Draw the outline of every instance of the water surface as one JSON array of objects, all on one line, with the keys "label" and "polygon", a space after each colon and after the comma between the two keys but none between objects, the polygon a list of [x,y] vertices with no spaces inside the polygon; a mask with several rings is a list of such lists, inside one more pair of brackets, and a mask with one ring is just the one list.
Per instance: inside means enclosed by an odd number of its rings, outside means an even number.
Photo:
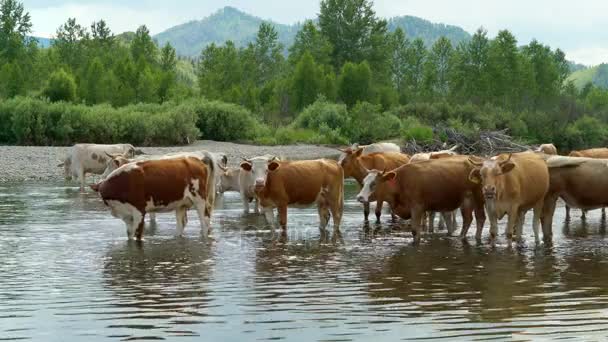
[{"label": "water surface", "polygon": [[487,224],[482,245],[475,244],[473,227],[467,244],[442,232],[425,236],[420,246],[414,246],[406,224],[393,225],[386,214],[381,225],[363,226],[360,204],[355,203],[353,185],[347,187],[344,223],[341,236],[319,236],[316,208],[289,210],[288,235],[274,234],[264,227],[264,217],[243,216],[237,194],[226,194],[222,206],[214,213],[212,239],[202,239],[195,211],[190,212],[185,238],[176,238],[174,214],[158,214],[158,225],[146,227],[144,243],[127,242],[124,223],[112,217],[95,194],[79,195],[77,187],[60,183],[22,183],[0,186],[0,340],[77,341],[169,340],[174,341],[242,341],[265,340],[311,341],[398,340],[543,340],[566,339],[605,340],[608,333],[608,250],[599,211],[589,212],[586,224],[580,220],[580,212],[573,210],[573,222],[564,225],[563,208],[558,208],[554,226],[554,245],[535,247],[528,216],[525,244],[509,248],[501,239],[495,248],[487,245]]}]

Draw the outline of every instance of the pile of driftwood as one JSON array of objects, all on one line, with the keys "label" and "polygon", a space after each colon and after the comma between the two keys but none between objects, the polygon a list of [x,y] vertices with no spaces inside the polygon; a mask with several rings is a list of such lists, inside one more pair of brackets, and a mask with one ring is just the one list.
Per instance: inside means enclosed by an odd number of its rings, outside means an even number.
[{"label": "pile of driftwood", "polygon": [[435,139],[435,140],[422,143],[414,140],[407,141],[402,151],[409,154],[413,154],[423,152],[438,151],[448,149],[458,144],[457,152],[461,154],[472,154],[480,156],[492,156],[502,153],[521,152],[532,148],[531,147],[515,142],[512,137],[507,134],[507,130],[495,131],[481,131],[470,135],[466,135],[451,128],[434,127],[434,137],[442,137],[446,140]]}]

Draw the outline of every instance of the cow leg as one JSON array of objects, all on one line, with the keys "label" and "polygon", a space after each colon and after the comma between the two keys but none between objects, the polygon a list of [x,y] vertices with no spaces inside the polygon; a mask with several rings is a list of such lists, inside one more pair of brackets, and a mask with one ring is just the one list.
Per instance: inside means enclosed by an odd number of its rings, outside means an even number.
[{"label": "cow leg", "polygon": [[[434,233],[434,224],[436,213],[435,211],[428,211],[426,217],[427,215],[428,223],[428,229],[429,233]],[[440,219],[441,221],[441,217],[440,215]]]},{"label": "cow leg", "polygon": [[525,222],[525,218],[527,211],[520,211],[518,214],[515,233],[516,239],[519,243],[522,239],[523,231],[523,226]]},{"label": "cow leg", "polygon": [[606,219],[606,214],[605,207],[602,207],[602,218],[601,216],[602,221],[605,221]]},{"label": "cow leg", "polygon": [[280,227],[284,230],[286,230],[287,220],[287,206],[285,205],[281,205],[277,207],[279,216],[279,221]]},{"label": "cow leg", "polygon": [[[442,212],[441,214],[441,218],[442,216],[444,222],[447,229],[448,236],[452,235],[456,229],[455,223],[452,219],[453,212],[451,211],[447,211],[449,212]],[[471,222],[472,220],[472,212],[469,212],[470,220]],[[470,227],[470,222],[468,224]]]},{"label": "cow leg", "polygon": [[131,240],[134,238],[135,232],[133,224],[133,218],[131,217],[127,217],[129,218],[124,218],[123,220],[126,226],[126,231],[128,239]]},{"label": "cow leg", "polygon": [[259,203],[259,201],[256,195],[254,198],[255,203],[254,206],[254,213],[256,214],[260,214]]},{"label": "cow leg", "polygon": [[422,208],[413,208],[411,211],[412,235],[413,233],[414,243],[419,243],[421,238],[421,233],[422,222],[424,217],[426,213]]},{"label": "cow leg", "polygon": [[157,224],[156,223],[156,213],[149,213],[149,221],[151,225]]},{"label": "cow leg", "polygon": [[369,202],[365,202],[367,203],[364,203],[364,221],[367,222],[368,222],[368,219],[370,210],[370,206]]},{"label": "cow leg", "polygon": [[376,203],[375,213],[376,217],[377,224],[378,223],[382,222],[381,221],[380,219],[382,211],[383,205],[383,201],[379,200]]},{"label": "cow leg", "polygon": [[184,207],[178,207],[176,210],[176,235],[180,237],[184,236],[183,235],[187,219],[186,212],[186,208]]},{"label": "cow leg", "polygon": [[[249,214],[249,200],[246,195],[244,191],[241,191],[241,197],[243,205],[243,210],[244,214]],[[256,203],[257,205],[257,202]]]},{"label": "cow leg", "polygon": [[[473,220],[473,209],[469,206],[465,206],[461,209],[461,213],[463,221],[462,231],[464,232],[464,235],[460,234],[465,239]],[[447,232],[451,235],[453,231],[451,233],[449,227]],[[455,230],[455,224],[452,229]],[[476,236],[477,238],[477,233]]]},{"label": "cow leg", "polygon": [[329,210],[330,210],[333,221],[333,228],[334,232],[338,232],[340,230],[340,226],[343,213],[343,201],[341,193],[340,192],[340,197],[336,199],[333,200],[330,204]]},{"label": "cow leg", "polygon": [[273,208],[271,207],[262,207],[262,212],[264,215],[268,225],[270,225],[271,228],[274,232],[274,217]]},{"label": "cow leg", "polygon": [[[205,199],[201,198],[202,197],[197,196],[194,201],[194,203],[199,219],[201,227],[201,235],[205,237],[209,236],[209,228],[210,230],[209,222],[206,216],[207,211]],[[186,213],[183,214],[186,215]]]},{"label": "cow leg", "polygon": [[587,210],[581,209],[582,212],[581,217],[584,222],[586,220],[586,216]]},{"label": "cow leg", "polygon": [[518,210],[512,208],[508,214],[508,218],[507,223],[505,230],[505,233],[507,238],[510,244],[512,242],[513,236],[518,220]]},{"label": "cow leg", "polygon": [[318,207],[318,211],[320,223],[319,228],[321,231],[325,231],[329,221],[330,217],[330,213],[329,208],[319,203]]},{"label": "cow leg", "polygon": [[546,243],[552,241],[552,226],[554,213],[558,196],[557,194],[547,194],[544,200],[543,209],[541,218],[543,233],[543,238]]},{"label": "cow leg", "polygon": [[141,215],[141,217],[138,222],[135,218],[133,222],[134,224],[135,233],[136,239],[137,241],[141,241],[143,237],[144,227],[144,215]]},{"label": "cow leg", "polygon": [[566,211],[566,215],[565,220],[569,222],[571,218],[570,213],[570,208],[567,204],[565,207]]},{"label": "cow leg", "polygon": [[541,217],[543,213],[543,211],[544,201],[540,201],[533,209],[533,220],[532,225],[535,237],[535,242],[537,245],[540,244],[539,229],[539,228],[541,224]]},{"label": "cow leg", "polygon": [[86,175],[84,169],[83,170],[82,168],[78,170],[78,179],[80,183],[80,192],[85,192],[85,177]]}]

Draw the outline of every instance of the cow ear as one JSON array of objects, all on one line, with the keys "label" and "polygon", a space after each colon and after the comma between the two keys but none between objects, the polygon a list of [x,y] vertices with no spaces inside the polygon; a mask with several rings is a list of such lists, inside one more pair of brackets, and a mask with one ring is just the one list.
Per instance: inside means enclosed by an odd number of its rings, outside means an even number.
[{"label": "cow ear", "polygon": [[279,162],[273,161],[269,163],[268,168],[271,172],[273,172],[277,170],[280,166]]},{"label": "cow ear", "polygon": [[469,181],[473,182],[471,183],[480,184],[481,182],[481,176],[480,169],[476,168],[471,171],[468,177]]},{"label": "cow ear", "polygon": [[116,168],[120,167],[120,161],[117,159],[112,159],[112,162]]},{"label": "cow ear", "polygon": [[363,152],[363,148],[358,148],[354,153],[356,157],[360,157],[361,156]]},{"label": "cow ear", "polygon": [[501,170],[502,174],[505,174],[511,171],[515,168],[515,164],[511,162],[509,162],[502,165]]},{"label": "cow ear", "polygon": [[391,172],[385,173],[382,175],[382,179],[385,181],[391,181],[395,179],[396,177],[396,173],[392,171]]},{"label": "cow ear", "polygon": [[245,161],[241,163],[240,166],[243,170],[247,171],[251,171],[252,167],[252,164],[248,162],[245,162]]}]

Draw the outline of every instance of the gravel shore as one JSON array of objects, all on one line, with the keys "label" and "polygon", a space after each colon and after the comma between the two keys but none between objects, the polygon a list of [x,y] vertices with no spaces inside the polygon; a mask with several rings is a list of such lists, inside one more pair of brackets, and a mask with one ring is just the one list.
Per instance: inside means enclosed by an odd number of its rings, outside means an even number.
[{"label": "gravel shore", "polygon": [[[0,183],[33,180],[63,180],[63,169],[57,166],[68,154],[70,147],[28,146],[0,146]],[[311,145],[265,146],[260,146],[211,141],[199,141],[187,146],[165,147],[147,147],[141,149],[147,154],[164,154],[174,152],[184,152],[200,150],[207,150],[211,152],[222,152],[228,155],[229,165],[238,165],[243,157],[252,157],[267,154],[271,154],[288,159],[336,158],[339,153],[336,149],[321,146]]]}]

